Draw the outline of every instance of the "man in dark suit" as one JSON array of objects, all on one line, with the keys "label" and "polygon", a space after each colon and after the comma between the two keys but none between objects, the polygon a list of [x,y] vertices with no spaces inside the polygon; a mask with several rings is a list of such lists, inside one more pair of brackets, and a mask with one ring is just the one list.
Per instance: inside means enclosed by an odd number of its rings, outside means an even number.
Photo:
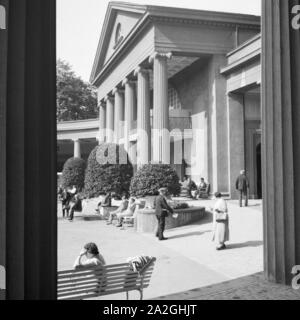
[{"label": "man in dark suit", "polygon": [[168,212],[173,213],[173,209],[168,205],[165,196],[166,198],[167,189],[162,187],[159,191],[159,196],[157,196],[154,203],[156,216],[158,221],[158,227],[156,235],[156,237],[158,237],[160,241],[164,240],[168,240],[165,238],[163,234],[165,227],[165,219],[168,215]]},{"label": "man in dark suit", "polygon": [[247,208],[248,204],[248,198],[249,182],[248,178],[247,178],[245,170],[242,170],[236,181],[236,190],[240,191],[239,192],[239,201],[240,207],[242,207],[242,203],[243,195],[245,196],[245,205]]}]

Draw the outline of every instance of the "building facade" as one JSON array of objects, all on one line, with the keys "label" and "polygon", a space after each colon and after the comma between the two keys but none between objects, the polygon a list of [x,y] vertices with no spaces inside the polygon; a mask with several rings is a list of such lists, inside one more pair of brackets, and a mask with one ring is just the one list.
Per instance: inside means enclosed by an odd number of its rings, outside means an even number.
[{"label": "building facade", "polygon": [[[260,87],[261,76],[260,63],[261,40],[260,35],[260,17],[247,15],[212,12],[155,6],[143,6],[125,3],[111,2],[108,7],[90,80],[98,89],[98,99],[100,110],[98,135],[93,137],[94,141],[80,140],[83,144],[90,143],[90,147],[104,141],[123,144],[132,162],[139,165],[151,162],[156,163],[169,163],[175,167],[179,176],[189,175],[197,183],[202,176],[210,183],[212,192],[219,191],[232,197],[236,197],[235,180],[240,170],[246,168],[251,181],[251,198],[261,198],[261,167],[260,162],[261,128]],[[65,128],[68,124],[59,124],[59,136],[60,144],[67,139]],[[79,133],[73,132],[74,148],[78,148]]]}]

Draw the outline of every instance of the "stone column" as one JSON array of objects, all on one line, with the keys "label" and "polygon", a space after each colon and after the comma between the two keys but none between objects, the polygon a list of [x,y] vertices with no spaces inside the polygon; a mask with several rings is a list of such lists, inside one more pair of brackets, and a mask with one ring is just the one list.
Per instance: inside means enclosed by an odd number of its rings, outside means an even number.
[{"label": "stone column", "polygon": [[293,28],[292,22],[296,15],[291,13],[293,7],[300,4],[299,0],[264,0],[262,14],[262,105],[263,115],[262,128],[263,138],[262,152],[263,174],[264,248],[264,267],[266,276],[269,280],[291,285],[292,267],[300,264],[300,239],[299,235],[300,225],[300,138],[300,59],[300,31]]},{"label": "stone column", "polygon": [[[209,72],[208,81],[209,89],[208,100],[209,112],[208,110],[209,128],[209,178],[211,185],[211,193],[220,192],[229,193],[228,178],[228,131],[227,124],[228,122],[226,110],[227,103],[226,98],[227,94],[226,89],[226,78],[220,74],[220,70],[226,63],[226,55],[213,55],[210,60],[208,67]],[[235,168],[240,172],[240,169]]]},{"label": "stone column", "polygon": [[125,88],[125,105],[124,126],[124,147],[126,151],[129,151],[130,143],[130,131],[131,133],[134,118],[135,98],[135,83],[127,78],[122,82],[122,84]]},{"label": "stone column", "polygon": [[119,141],[121,136],[121,121],[124,121],[124,97],[123,90],[119,89],[120,88],[115,88],[113,91],[114,97],[115,95],[115,109],[114,116],[115,114],[114,122],[115,134],[115,138],[114,142],[119,145]]},{"label": "stone column", "polygon": [[101,102],[100,105],[100,113],[99,118],[100,118],[99,135],[99,144],[103,143],[105,142],[106,128],[106,107],[104,102]]},{"label": "stone column", "polygon": [[150,91],[149,74],[149,70],[141,69],[143,68],[139,67],[135,70],[135,74],[137,77],[137,103],[138,107],[137,114],[137,134],[138,132],[137,150],[138,156],[137,163],[139,166],[150,163],[151,157],[151,139],[150,116]]},{"label": "stone column", "polygon": [[153,63],[153,89],[154,93],[153,106],[153,161],[160,163],[170,164],[170,146],[169,123],[169,115],[168,92],[168,84],[167,61],[169,59],[172,57],[172,53],[166,54],[162,54],[155,52],[150,58],[150,63],[154,62]]},{"label": "stone column", "polygon": [[81,148],[80,141],[79,139],[75,139],[73,140],[74,144],[74,158],[81,158]]},{"label": "stone column", "polygon": [[238,199],[238,195],[235,186],[236,179],[239,174],[241,170],[245,169],[245,156],[244,117],[244,102],[243,95],[237,94],[229,94],[227,98],[228,127],[228,137],[229,173],[229,190],[231,199]]},{"label": "stone column", "polygon": [[114,102],[112,97],[108,96],[105,98],[106,104],[106,142],[109,143],[113,143],[114,141]]}]

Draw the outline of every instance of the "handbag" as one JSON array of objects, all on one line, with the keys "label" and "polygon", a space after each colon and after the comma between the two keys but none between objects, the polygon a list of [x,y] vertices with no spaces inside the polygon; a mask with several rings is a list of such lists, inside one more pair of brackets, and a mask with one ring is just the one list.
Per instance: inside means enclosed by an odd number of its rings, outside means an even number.
[{"label": "handbag", "polygon": [[216,211],[216,222],[223,222],[227,221],[228,216],[226,212],[218,211]]}]

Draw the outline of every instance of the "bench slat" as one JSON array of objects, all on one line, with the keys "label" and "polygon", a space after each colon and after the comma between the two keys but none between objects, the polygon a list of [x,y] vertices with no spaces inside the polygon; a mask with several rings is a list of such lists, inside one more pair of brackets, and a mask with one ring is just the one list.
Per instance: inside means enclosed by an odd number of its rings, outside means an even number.
[{"label": "bench slat", "polygon": [[133,272],[128,269],[122,269],[124,270],[119,269],[121,270],[111,271],[97,271],[99,272],[94,271],[90,273],[82,274],[76,274],[76,273],[68,275],[65,275],[58,277],[58,281],[61,282],[66,279],[77,279],[93,276],[102,277],[100,276],[105,276],[107,277],[112,276],[116,276],[124,274],[128,274],[131,273],[136,274],[136,272]]},{"label": "bench slat", "polygon": [[92,267],[87,270],[81,269],[76,270],[74,269],[60,271],[59,270],[58,275],[64,275],[69,273],[73,274],[72,273],[88,271],[101,270],[105,269],[106,270],[111,269],[115,269],[129,267],[129,264],[127,263],[122,263],[124,264],[107,265],[99,267],[99,266]]},{"label": "bench slat", "polygon": [[86,291],[93,292],[98,292],[99,290],[96,285],[91,285],[93,286],[86,286],[75,288],[67,288],[57,292],[57,295],[60,296],[68,295],[72,294],[76,294],[83,291],[86,292]]},{"label": "bench slat", "polygon": [[[94,276],[96,275],[100,277],[101,275],[105,274],[108,276],[112,274],[116,274],[129,273],[129,272],[136,273],[127,268],[125,269],[112,269],[114,270],[106,269],[100,269],[81,271],[73,270],[73,272],[68,274],[60,275],[58,277],[58,281],[60,281],[62,279],[74,278],[90,276]],[[145,272],[151,271],[154,269],[154,265],[148,267]]]},{"label": "bench slat", "polygon": [[66,275],[58,276],[58,281],[62,280],[67,279],[82,278],[90,276],[101,276],[103,273],[103,271],[94,271],[92,272],[84,273],[76,274],[78,273],[70,274]]},{"label": "bench slat", "polygon": [[[124,286],[133,283],[137,283],[135,282],[141,283],[142,279],[139,277],[134,276],[130,275],[129,277],[121,277],[108,279],[84,281],[78,282],[71,281],[62,285],[58,285],[58,290],[66,289],[69,288],[70,290],[74,289],[78,287],[82,287],[87,285],[92,286],[90,285],[99,286],[101,281],[102,281],[102,287],[108,286],[111,284],[117,284],[119,283]],[[143,281],[146,282],[146,281],[150,281],[151,277],[151,274],[148,275],[143,277]]]}]

